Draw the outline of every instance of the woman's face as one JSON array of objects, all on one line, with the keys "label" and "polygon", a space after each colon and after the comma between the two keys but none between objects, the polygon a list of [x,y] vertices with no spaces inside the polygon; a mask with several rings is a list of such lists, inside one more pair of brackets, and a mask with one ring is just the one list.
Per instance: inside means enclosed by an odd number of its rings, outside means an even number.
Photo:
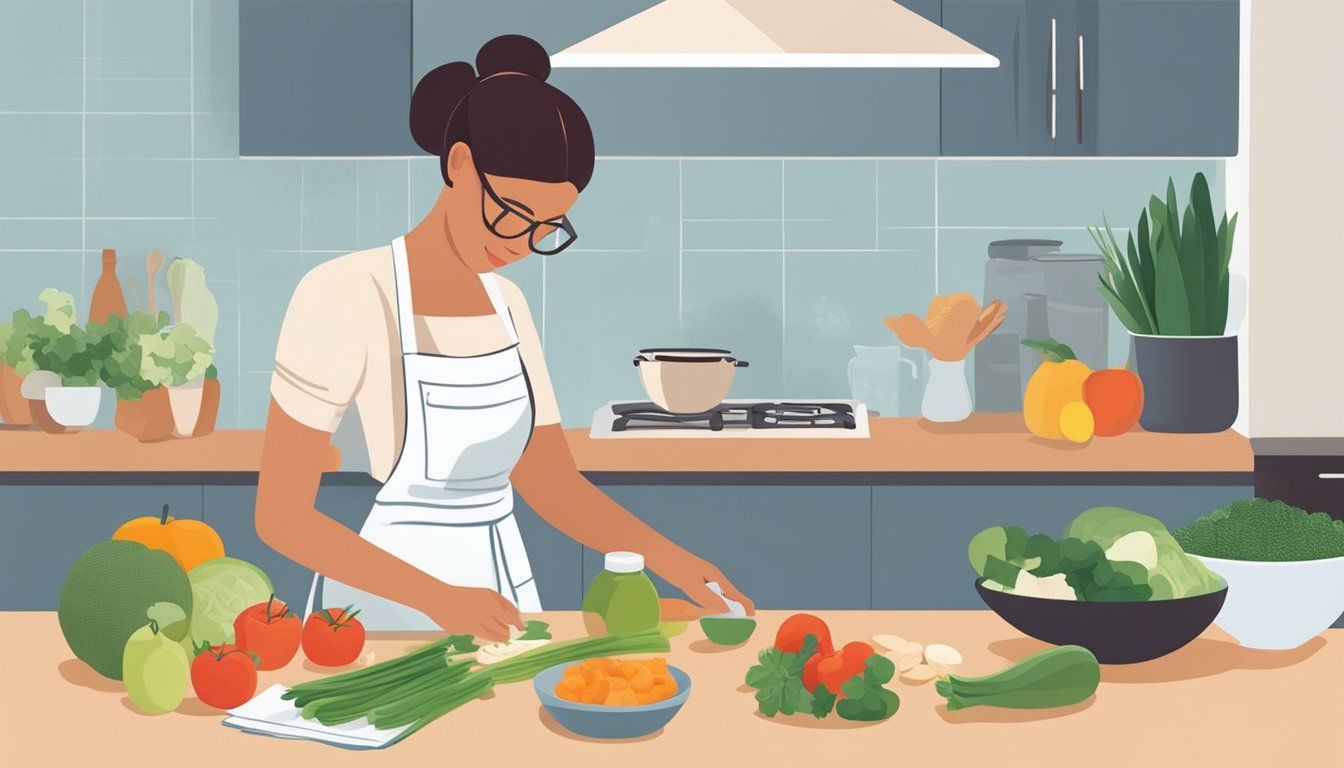
[{"label": "woman's face", "polygon": [[[490,272],[521,260],[531,253],[530,243],[541,244],[556,228],[545,223],[559,220],[572,207],[578,196],[577,188],[570,182],[556,183],[479,174],[469,147],[459,142],[450,151],[447,162],[448,175],[454,184],[442,190],[439,203],[448,238],[466,266],[478,273]],[[533,222],[542,222],[531,232]]]}]

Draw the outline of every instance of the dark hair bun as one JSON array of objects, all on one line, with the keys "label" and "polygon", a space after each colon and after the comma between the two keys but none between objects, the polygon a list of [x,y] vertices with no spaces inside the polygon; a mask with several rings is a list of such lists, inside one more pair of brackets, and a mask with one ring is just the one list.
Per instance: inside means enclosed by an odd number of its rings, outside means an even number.
[{"label": "dark hair bun", "polygon": [[471,66],[465,62],[452,62],[433,69],[420,80],[413,91],[409,115],[410,129],[415,143],[431,155],[443,155],[445,148],[445,136],[449,120],[454,109],[476,84],[476,76]]},{"label": "dark hair bun", "polygon": [[526,36],[510,34],[494,38],[481,47],[476,58],[476,68],[481,79],[500,73],[513,72],[525,74],[542,81],[547,79],[551,71],[550,57],[540,44]]}]

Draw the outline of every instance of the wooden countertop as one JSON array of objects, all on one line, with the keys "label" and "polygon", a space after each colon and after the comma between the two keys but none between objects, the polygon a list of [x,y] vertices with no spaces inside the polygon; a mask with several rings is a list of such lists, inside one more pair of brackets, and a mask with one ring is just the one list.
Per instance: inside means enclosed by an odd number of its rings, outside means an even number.
[{"label": "wooden countertop", "polygon": [[[1250,440],[1234,432],[1197,435],[1158,434],[1138,430],[1114,438],[1096,438],[1087,445],[1042,440],[1027,433],[1019,414],[984,413],[955,424],[937,424],[914,418],[872,419],[870,439],[590,439],[586,428],[565,431],[580,470],[596,473],[944,473],[1249,473],[1254,468]],[[260,464],[261,431],[221,431],[205,437],[143,444],[116,430],[87,430],[71,434],[50,435],[30,429],[0,428],[0,472],[255,472]]]},{"label": "wooden countertop", "polygon": [[[640,741],[597,743],[568,734],[542,711],[529,682],[498,687],[490,699],[472,702],[385,751],[349,751],[314,743],[249,735],[221,725],[222,715],[189,696],[177,712],[149,717],[134,711],[120,683],[100,677],[68,651],[53,613],[0,613],[0,632],[8,639],[7,694],[0,698],[0,731],[6,735],[5,755],[13,765],[133,765],[163,754],[195,766],[292,765],[512,765],[535,762],[559,766],[620,764],[685,768],[712,745],[715,765],[847,765],[1036,766],[1044,755],[1068,755],[1078,765],[1295,766],[1325,765],[1338,760],[1340,669],[1344,669],[1344,630],[1329,630],[1293,652],[1245,651],[1216,628],[1173,655],[1145,664],[1103,667],[1103,681],[1094,698],[1073,707],[1026,712],[979,707],[948,714],[932,685],[891,684],[901,698],[901,708],[888,722],[865,724],[803,716],[772,720],[759,716],[743,679],[758,650],[769,645],[785,612],[762,612],[756,635],[743,646],[727,649],[709,645],[695,625],[674,640],[669,660],[689,673],[694,685],[686,706],[665,729]],[[837,641],[866,640],[876,633],[896,633],[911,640],[950,643],[965,655],[964,674],[987,674],[1046,646],[1020,635],[988,611],[854,612],[823,612]],[[311,679],[323,673],[296,659],[286,669],[260,673],[259,688]],[[370,647],[380,661],[403,653],[427,635],[371,638]],[[582,626],[578,613],[543,613],[558,638],[578,636]]]}]

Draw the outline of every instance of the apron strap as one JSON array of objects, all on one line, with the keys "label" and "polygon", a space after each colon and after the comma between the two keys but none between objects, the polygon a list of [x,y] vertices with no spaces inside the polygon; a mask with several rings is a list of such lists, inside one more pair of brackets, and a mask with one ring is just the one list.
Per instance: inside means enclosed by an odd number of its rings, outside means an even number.
[{"label": "apron strap", "polygon": [[396,291],[396,307],[401,348],[402,355],[418,354],[418,346],[416,337],[408,261],[404,237],[398,237],[392,242],[394,279]]},{"label": "apron strap", "polygon": [[500,316],[505,325],[510,344],[515,345],[519,344],[519,339],[511,311],[504,299],[495,275],[491,273],[480,274],[483,284],[496,314]]}]

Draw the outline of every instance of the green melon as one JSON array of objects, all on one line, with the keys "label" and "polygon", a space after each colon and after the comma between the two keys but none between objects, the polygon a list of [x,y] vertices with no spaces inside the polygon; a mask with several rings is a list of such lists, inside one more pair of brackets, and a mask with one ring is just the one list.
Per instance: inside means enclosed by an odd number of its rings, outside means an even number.
[{"label": "green melon", "polygon": [[146,610],[154,603],[174,603],[190,616],[192,608],[192,590],[186,574],[168,553],[149,548],[137,542],[112,540],[96,544],[84,551],[69,569],[59,597],[58,616],[61,630],[72,652],[99,673],[111,679],[122,680],[123,653],[127,641],[136,630],[147,624]]}]

